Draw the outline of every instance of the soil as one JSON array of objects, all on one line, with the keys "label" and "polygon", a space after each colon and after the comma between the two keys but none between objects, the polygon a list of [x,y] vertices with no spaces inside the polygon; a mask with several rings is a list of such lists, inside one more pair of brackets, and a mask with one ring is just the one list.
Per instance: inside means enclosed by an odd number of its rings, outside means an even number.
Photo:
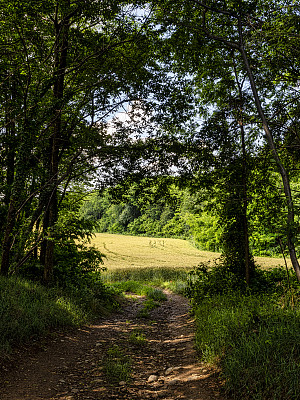
[{"label": "soil", "polygon": [[[186,299],[178,295],[167,293],[168,300],[161,303],[161,306],[151,311],[149,318],[139,318],[138,313],[143,306],[144,298],[132,295],[121,311],[100,319],[96,324],[66,333],[56,334],[51,337],[29,345],[15,354],[9,362],[2,366],[0,381],[0,400],[94,400],[98,399],[137,400],[153,399],[170,400],[202,400],[225,399],[221,394],[216,372],[199,361],[194,346],[194,322],[189,313],[189,305]],[[127,382],[112,379],[105,371],[104,366],[108,356],[107,351],[115,345],[131,359],[131,378]],[[137,342],[132,339],[137,331],[145,339]]]}]

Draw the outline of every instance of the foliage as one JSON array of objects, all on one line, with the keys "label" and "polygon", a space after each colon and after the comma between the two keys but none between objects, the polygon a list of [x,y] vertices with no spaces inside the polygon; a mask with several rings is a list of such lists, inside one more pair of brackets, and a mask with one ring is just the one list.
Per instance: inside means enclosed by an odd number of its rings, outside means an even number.
[{"label": "foliage", "polygon": [[221,256],[221,259],[210,267],[209,265],[203,263],[189,273],[188,284],[186,291],[187,296],[192,299],[195,305],[200,304],[206,298],[210,298],[216,295],[223,295],[237,293],[243,294],[250,293],[271,293],[284,294],[291,286],[296,290],[298,286],[291,270],[286,271],[285,267],[280,267],[264,270],[256,267],[252,278],[249,285],[236,274],[232,270],[227,264]]},{"label": "foliage", "polygon": [[188,284],[187,295],[191,298],[196,320],[196,347],[203,360],[218,366],[220,370],[220,376],[224,383],[226,392],[232,397],[238,399],[296,399],[299,392],[299,347],[294,345],[299,339],[300,316],[299,299],[299,289],[295,275],[283,268],[277,268],[270,270],[261,270],[256,268],[254,276],[249,287],[243,282],[229,269],[221,263],[209,269],[203,264],[190,273]]},{"label": "foliage", "polygon": [[[101,274],[105,269],[103,266],[103,256],[100,251],[91,245],[90,242],[93,235],[94,223],[79,217],[79,211],[81,203],[82,193],[71,192],[63,198],[61,206],[61,212],[57,222],[55,238],[56,244],[54,254],[54,264],[52,279],[52,286],[62,287],[65,290],[76,291],[84,293],[83,298],[87,296],[89,291],[91,291],[90,296],[94,296],[96,301],[103,301],[106,293],[106,289],[101,280]],[[39,282],[43,282],[43,267],[36,257],[32,257],[18,269],[19,276]]]},{"label": "foliage", "polygon": [[[156,49],[160,40],[148,16],[136,12],[141,3],[118,1],[112,2],[51,0],[41,3],[3,2],[0,27],[2,35],[1,44],[6,55],[1,60],[0,70],[2,83],[0,125],[0,158],[3,166],[0,176],[0,221],[5,228],[1,234],[1,274],[16,273],[21,265],[35,252],[44,268],[44,281],[50,283],[55,265],[55,248],[58,244],[57,235],[62,234],[60,222],[64,211],[61,207],[63,198],[81,184],[88,186],[97,179],[100,185],[114,184],[139,167],[139,159],[144,158],[140,166],[149,163],[150,140],[149,145],[139,136],[144,136],[143,129],[149,130],[146,124],[146,115],[151,115],[150,126],[155,121],[171,118],[170,102],[167,98],[181,92],[185,85],[184,80],[170,75],[156,59]],[[133,134],[131,125],[117,118],[123,106],[130,112],[133,119],[137,120]],[[125,211],[121,223],[127,224]],[[180,125],[180,118],[177,112],[177,120]],[[120,230],[117,224],[114,231]]]},{"label": "foliage", "polygon": [[[251,173],[255,166],[247,161],[253,157],[261,167],[263,162],[277,177],[281,184],[281,192],[278,196],[278,185],[271,189],[281,200],[278,208],[280,216],[276,229],[281,231],[295,271],[300,281],[300,268],[296,256],[295,245],[298,241],[299,232],[294,201],[296,192],[291,191],[291,180],[299,167],[293,155],[299,143],[299,94],[295,86],[294,67],[299,64],[299,51],[293,52],[290,43],[296,44],[300,37],[294,33],[299,31],[298,18],[298,10],[293,1],[289,1],[278,7],[278,3],[271,0],[266,2],[236,1],[167,1],[151,2],[155,8],[155,16],[165,43],[163,58],[165,62],[169,62],[174,73],[189,74],[197,94],[195,100],[195,113],[188,130],[175,132],[175,136],[181,140],[183,150],[179,169],[186,181],[192,180],[191,186],[197,187],[194,182],[198,179],[198,187],[206,183],[218,184],[229,165],[234,166],[237,179],[236,188],[229,193],[232,184],[222,190],[236,200],[236,211],[243,208],[242,214],[245,223],[241,225],[238,215],[231,219],[236,226],[236,250],[241,252],[241,264],[249,252],[247,228],[249,213],[247,201],[252,200],[252,192],[256,182],[251,183]],[[265,246],[274,233],[273,226],[265,237]],[[233,227],[228,218],[224,221],[233,233]],[[255,231],[255,244],[259,244],[259,238]],[[173,135],[172,127],[167,127],[169,135]],[[240,240],[244,229],[244,241]],[[277,247],[274,239],[271,247]],[[253,264],[250,259],[245,265]],[[238,259],[234,262],[237,268]],[[231,262],[234,254],[230,254]],[[250,274],[246,273],[247,281]],[[290,143],[290,134],[293,138]]]},{"label": "foliage", "polygon": [[[218,251],[225,250],[225,242],[229,245],[236,242],[238,258],[242,260],[241,252],[244,232],[242,214],[237,215],[237,211],[242,209],[243,201],[243,195],[241,185],[236,175],[240,173],[233,166],[221,170],[208,189],[199,188],[201,181],[193,188],[179,189],[173,186],[169,187],[170,192],[168,196],[144,200],[143,195],[136,194],[134,184],[123,200],[114,200],[108,190],[100,194],[96,193],[91,194],[83,204],[79,216],[86,221],[94,222],[97,232],[104,232],[159,237],[171,237],[189,239],[199,250]],[[278,184],[278,176],[260,164],[260,160],[256,158],[251,161],[251,172],[249,172],[248,197],[248,217],[250,250],[254,256],[275,256],[282,255],[277,240],[278,236],[284,238],[284,215],[282,199],[279,190],[273,191]],[[229,239],[225,241],[226,234]],[[295,179],[294,187],[297,188]]]}]

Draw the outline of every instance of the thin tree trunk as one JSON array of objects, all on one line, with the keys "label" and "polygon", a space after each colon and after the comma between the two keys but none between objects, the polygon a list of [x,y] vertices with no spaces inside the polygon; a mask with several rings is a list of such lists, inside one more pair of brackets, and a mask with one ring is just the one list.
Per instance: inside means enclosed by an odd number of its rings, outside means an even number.
[{"label": "thin tree trunk", "polygon": [[263,126],[267,141],[278,169],[281,176],[285,195],[287,203],[288,217],[288,225],[287,240],[290,258],[298,280],[300,283],[300,266],[296,254],[294,243],[294,208],[290,185],[288,174],[283,165],[279,157],[274,140],[265,115],[261,105],[257,89],[251,67],[245,50],[243,44],[242,27],[239,19],[239,28],[241,44],[240,50],[250,83],[255,102],[256,107]]},{"label": "thin tree trunk", "polygon": [[20,205],[24,190],[26,178],[26,173],[28,166],[28,155],[30,152],[30,146],[27,129],[24,129],[23,141],[20,146],[18,153],[18,159],[16,164],[16,168],[14,181],[12,187],[8,211],[7,213],[5,229],[2,245],[1,268],[1,274],[7,275],[9,271],[10,263],[10,256],[11,248],[13,241],[13,233],[16,223],[17,216],[18,210],[18,205]]},{"label": "thin tree trunk", "polygon": [[248,285],[250,284],[250,277],[251,273],[250,268],[250,256],[249,243],[248,222],[248,218],[247,214],[248,206],[248,202],[247,195],[248,197],[247,184],[247,160],[245,144],[245,135],[244,128],[242,120],[240,125],[242,141],[243,163],[242,179],[243,181],[243,215],[244,235],[244,239],[245,261],[245,278]]},{"label": "thin tree trunk", "polygon": [[0,270],[2,275],[7,276],[9,272],[10,262],[10,252],[12,241],[12,233],[15,225],[16,213],[16,209],[14,203],[13,198],[11,198],[7,215],[6,221],[6,225],[2,246],[1,268]]},{"label": "thin tree trunk", "polygon": [[245,133],[243,117],[243,99],[242,86],[239,81],[234,58],[234,53],[233,55],[234,69],[236,81],[239,93],[239,97],[240,105],[238,123],[240,127],[242,147],[242,153],[243,161],[242,172],[243,194],[243,219],[244,241],[245,263],[245,278],[248,285],[250,284],[250,277],[251,273],[250,262],[249,235],[248,224],[248,218],[247,214],[248,208],[248,189],[247,180],[248,174],[247,155],[245,141]]},{"label": "thin tree trunk", "polygon": [[53,272],[54,262],[55,236],[55,226],[58,216],[58,198],[57,193],[59,166],[59,154],[62,130],[62,102],[64,94],[64,82],[67,63],[68,45],[69,17],[61,18],[60,23],[58,20],[58,6],[57,6],[55,18],[55,30],[56,44],[54,52],[54,73],[55,81],[53,91],[54,100],[56,104],[56,113],[52,136],[50,140],[50,150],[49,171],[51,195],[49,200],[48,209],[44,225],[44,229],[48,230],[44,244],[43,254],[44,260],[44,281],[47,285],[51,281]]}]

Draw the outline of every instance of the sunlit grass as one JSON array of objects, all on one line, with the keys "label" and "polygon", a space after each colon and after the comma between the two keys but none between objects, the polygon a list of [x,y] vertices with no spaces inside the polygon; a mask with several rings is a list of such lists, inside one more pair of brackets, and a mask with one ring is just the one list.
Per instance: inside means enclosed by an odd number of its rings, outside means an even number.
[{"label": "sunlit grass", "polygon": [[187,241],[179,239],[142,237],[134,236],[99,233],[92,239],[92,244],[100,250],[106,257],[103,265],[109,269],[119,269],[154,267],[186,267],[191,268],[197,265],[201,262],[206,262],[218,258],[221,254],[205,251],[200,251],[194,247]]},{"label": "sunlit grass", "polygon": [[[155,238],[101,233],[97,233],[92,240],[92,244],[102,252],[106,257],[104,260],[104,266],[109,270],[120,269],[160,267],[173,268],[192,268],[202,263],[212,262],[220,257],[220,253],[216,253],[207,251],[201,251],[194,247],[190,242],[181,239],[163,238]],[[285,264],[283,258],[255,257],[256,263],[264,268],[270,268]],[[289,267],[291,262],[288,262]]]}]

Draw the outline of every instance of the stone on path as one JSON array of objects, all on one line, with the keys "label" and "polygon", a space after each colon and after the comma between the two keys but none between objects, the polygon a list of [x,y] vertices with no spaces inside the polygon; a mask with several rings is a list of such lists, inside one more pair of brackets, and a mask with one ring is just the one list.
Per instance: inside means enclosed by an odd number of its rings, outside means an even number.
[{"label": "stone on path", "polygon": [[148,379],[148,383],[156,382],[158,380],[158,376],[156,375],[150,375]]}]

